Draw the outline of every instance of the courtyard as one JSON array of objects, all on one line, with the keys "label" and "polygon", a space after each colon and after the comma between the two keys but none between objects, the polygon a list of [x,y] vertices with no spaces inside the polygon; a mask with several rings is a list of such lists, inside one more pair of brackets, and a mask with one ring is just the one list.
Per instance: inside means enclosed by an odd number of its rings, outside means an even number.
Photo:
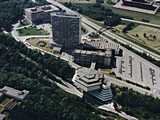
[{"label": "courtyard", "polygon": [[30,38],[26,40],[27,43],[35,47],[37,47],[44,50],[49,52],[53,52],[53,48],[50,48],[48,42],[48,38]]}]

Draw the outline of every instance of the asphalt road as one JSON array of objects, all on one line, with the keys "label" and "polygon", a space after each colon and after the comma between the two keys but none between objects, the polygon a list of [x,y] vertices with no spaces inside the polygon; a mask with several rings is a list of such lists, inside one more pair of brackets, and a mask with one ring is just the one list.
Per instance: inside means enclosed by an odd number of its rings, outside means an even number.
[{"label": "asphalt road", "polygon": [[[128,45],[134,49],[140,52],[146,53],[148,55],[157,60],[160,60],[160,55],[157,54],[146,49],[142,47],[137,45],[137,44],[131,42],[113,33],[107,30],[103,32],[104,35],[117,41],[125,45]],[[96,30],[99,31],[102,27],[90,21],[84,17],[82,17],[82,22],[86,24]]]},{"label": "asphalt road", "polygon": [[[148,55],[157,60],[160,60],[160,55],[157,54],[142,47],[123,38],[109,31],[104,31],[103,34],[106,35],[106,36],[116,40],[117,41],[123,44],[128,45],[134,49],[147,54]],[[73,11],[70,9],[59,3],[54,0],[47,0],[48,2],[54,4],[52,5],[56,5],[60,7],[68,12],[80,15],[81,17],[82,23],[86,24],[92,28],[97,31],[99,31],[102,27],[89,20],[82,15],[81,15],[78,13],[74,11]]]}]

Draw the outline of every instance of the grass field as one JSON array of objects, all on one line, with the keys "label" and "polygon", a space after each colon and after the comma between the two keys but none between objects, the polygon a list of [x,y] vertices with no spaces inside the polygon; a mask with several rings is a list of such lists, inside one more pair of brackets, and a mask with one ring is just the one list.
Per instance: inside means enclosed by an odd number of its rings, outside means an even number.
[{"label": "grass field", "polygon": [[142,25],[136,25],[136,27],[135,27],[127,32],[128,33],[124,33],[122,32],[123,28],[127,25],[123,24],[119,24],[121,25],[116,26],[112,31],[118,35],[122,36],[127,39],[135,43],[136,43],[141,46],[145,47],[146,49],[149,48],[151,50],[155,51],[160,54],[160,29],[146,26]]},{"label": "grass field", "polygon": [[38,29],[35,27],[25,27],[23,28],[18,30],[20,36],[33,35],[47,35],[50,33],[48,33],[42,29]]},{"label": "grass field", "polygon": [[[160,29],[155,28],[141,25],[140,25],[135,28],[131,30],[127,33],[128,35],[129,36],[135,39],[136,39],[136,41],[144,45],[156,50],[160,52]],[[145,33],[146,35],[146,36],[144,35]],[[137,35],[139,36],[136,36]]]}]

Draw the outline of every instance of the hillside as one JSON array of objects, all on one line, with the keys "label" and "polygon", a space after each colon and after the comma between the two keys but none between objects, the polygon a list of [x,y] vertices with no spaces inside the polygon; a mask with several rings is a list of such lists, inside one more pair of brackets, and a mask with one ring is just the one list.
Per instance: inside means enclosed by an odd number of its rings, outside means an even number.
[{"label": "hillside", "polygon": [[[73,95],[69,94],[65,92],[59,88],[53,83],[48,82],[48,79],[59,82],[61,81],[56,80],[52,74],[55,74],[62,77],[65,81],[72,77],[74,73],[74,69],[71,68],[66,62],[56,58],[47,54],[43,55],[39,52],[31,50],[26,47],[21,43],[15,41],[12,37],[0,33],[0,87],[3,87],[5,85],[13,87],[17,89],[26,89],[30,91],[30,93],[28,97],[22,104],[18,106],[12,111],[10,116],[12,120],[54,120],[52,119],[61,120],[99,120],[103,119],[98,116],[103,113],[101,111],[97,110],[84,102],[83,100]],[[116,115],[109,113],[105,113],[109,120],[113,120],[118,117]]]}]

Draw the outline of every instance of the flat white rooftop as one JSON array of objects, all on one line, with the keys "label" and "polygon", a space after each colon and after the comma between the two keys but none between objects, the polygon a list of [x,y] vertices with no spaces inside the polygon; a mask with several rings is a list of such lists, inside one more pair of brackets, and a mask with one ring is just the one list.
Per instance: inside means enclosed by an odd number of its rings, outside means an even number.
[{"label": "flat white rooftop", "polygon": [[106,56],[111,57],[112,55],[112,51],[110,50],[104,51],[106,52],[98,51],[93,51],[83,50],[77,49],[73,51],[74,54],[78,54],[87,55],[92,55],[103,56],[106,57],[104,56],[108,57]]},{"label": "flat white rooftop", "polygon": [[79,18],[80,20],[80,15],[79,14],[75,14],[70,12],[57,12],[55,13],[51,13],[51,16],[63,17],[70,18]]},{"label": "flat white rooftop", "polygon": [[103,38],[95,39],[85,37],[85,38],[82,39],[82,43],[85,44],[86,44],[98,49],[105,49],[109,50],[113,49],[118,50],[120,49],[120,45],[115,43],[111,43],[104,39]]},{"label": "flat white rooftop", "polygon": [[1,114],[0,112],[0,120],[4,120],[6,117],[6,115],[5,114]]},{"label": "flat white rooftop", "polygon": [[[138,12],[150,14],[156,14],[157,10],[153,10],[155,11],[151,10],[143,9],[135,7],[128,6],[124,6],[122,2],[122,0],[120,0],[117,4],[112,7],[125,10]],[[157,9],[158,9],[158,8],[157,7]]]},{"label": "flat white rooftop", "polygon": [[30,8],[26,8],[25,11],[27,11],[31,13],[45,12],[59,11],[60,10],[57,6],[51,5],[46,5],[42,6],[38,6]]},{"label": "flat white rooftop", "polygon": [[17,90],[13,88],[6,86],[4,86],[1,90],[0,88],[0,93],[2,93],[7,96],[12,97],[18,100],[23,100],[29,93],[29,91],[25,90],[19,91],[21,90]]}]

